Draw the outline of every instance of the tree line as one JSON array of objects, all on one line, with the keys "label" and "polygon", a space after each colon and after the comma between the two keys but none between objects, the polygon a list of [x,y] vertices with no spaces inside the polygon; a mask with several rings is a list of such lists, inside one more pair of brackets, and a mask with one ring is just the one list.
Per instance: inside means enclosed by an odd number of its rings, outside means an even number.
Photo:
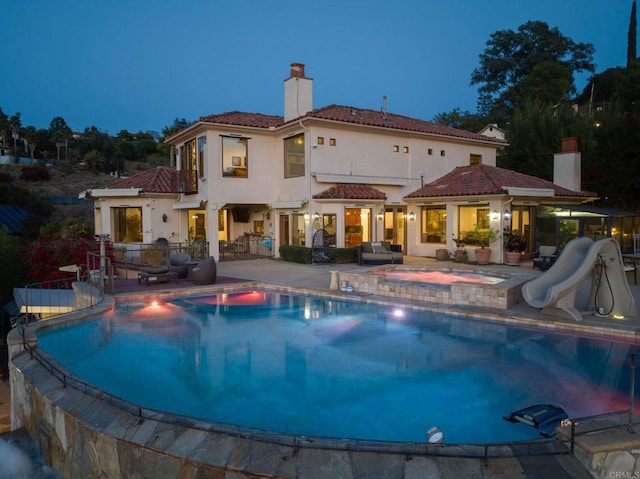
[{"label": "tree line", "polygon": [[176,118],[172,125],[164,127],[161,135],[152,131],[140,131],[133,133],[123,129],[114,136],[102,131],[95,126],[86,127],[82,132],[72,130],[61,116],[52,119],[48,128],[39,129],[31,125],[23,126],[20,112],[7,115],[0,107],[0,145],[5,147],[16,163],[20,157],[27,157],[42,163],[53,160],[82,165],[89,170],[107,172],[123,172],[125,161],[147,162],[152,166],[169,163],[169,146],[164,143],[164,138],[189,125],[188,120]]},{"label": "tree line", "polygon": [[[593,61],[594,46],[588,43],[575,42],[544,22],[530,21],[513,30],[502,30],[492,34],[479,58],[479,66],[471,73],[471,85],[478,85],[478,107],[475,113],[456,109],[435,115],[434,122],[478,132],[489,123],[496,124],[504,131],[509,145],[499,153],[497,164],[502,167],[551,180],[553,175],[553,155],[560,150],[562,137],[577,137],[582,157],[582,190],[596,192],[601,198],[599,205],[640,212],[640,60],[636,54],[637,35],[636,0],[632,1],[627,40],[627,64],[596,73]],[[581,73],[591,74],[588,84],[580,93],[575,89],[575,76]]]}]

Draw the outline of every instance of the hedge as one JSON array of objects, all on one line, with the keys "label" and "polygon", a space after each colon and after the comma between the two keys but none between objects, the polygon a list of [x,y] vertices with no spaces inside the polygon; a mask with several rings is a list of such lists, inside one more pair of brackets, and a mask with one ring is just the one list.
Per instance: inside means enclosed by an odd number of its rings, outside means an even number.
[{"label": "hedge", "polygon": [[[279,252],[281,259],[285,261],[306,264],[312,264],[312,249],[304,246],[297,246],[283,245],[279,247]],[[335,264],[340,263],[357,263],[357,248],[329,248],[329,252],[330,262]]]}]

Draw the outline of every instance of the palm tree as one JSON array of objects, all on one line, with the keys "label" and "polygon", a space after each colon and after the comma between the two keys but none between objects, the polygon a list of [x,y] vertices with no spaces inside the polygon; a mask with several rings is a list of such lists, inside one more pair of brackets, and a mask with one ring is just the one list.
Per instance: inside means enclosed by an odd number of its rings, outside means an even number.
[{"label": "palm tree", "polygon": [[66,158],[68,161],[68,140],[72,135],[72,131],[65,121],[62,117],[56,117],[51,121],[49,129],[52,141],[55,143],[57,150],[57,160],[60,161],[60,149],[64,144]]}]

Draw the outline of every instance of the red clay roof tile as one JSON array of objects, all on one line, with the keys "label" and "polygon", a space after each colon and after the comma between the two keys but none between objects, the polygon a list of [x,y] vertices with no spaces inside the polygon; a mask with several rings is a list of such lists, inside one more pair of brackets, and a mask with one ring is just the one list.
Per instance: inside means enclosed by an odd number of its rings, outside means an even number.
[{"label": "red clay roof tile", "polygon": [[284,122],[283,117],[272,115],[268,115],[257,113],[251,113],[236,111],[219,114],[215,114],[207,116],[201,117],[199,121],[210,123],[223,124],[261,128],[280,127]]},{"label": "red clay roof tile", "polygon": [[338,199],[361,200],[386,200],[386,194],[368,185],[362,184],[347,184],[339,183],[334,186],[324,191],[313,196],[314,199]]},{"label": "red clay roof tile", "polygon": [[103,187],[103,189],[111,189],[140,188],[145,193],[177,193],[175,186],[178,183],[175,181],[176,173],[176,168],[159,166],[158,167],[144,171],[128,178],[124,178],[118,181]]},{"label": "red clay roof tile", "polygon": [[[304,119],[310,118],[376,127],[390,128],[395,130],[408,131],[474,140],[492,143],[499,145],[506,145],[505,141],[423,120],[381,111],[344,106],[334,104],[310,111],[304,115],[287,123],[297,122]],[[272,128],[277,128],[284,125],[284,119],[280,116],[234,111],[220,114],[215,114],[201,117],[200,122],[242,126],[267,129]]]},{"label": "red clay roof tile", "polygon": [[513,187],[547,189],[552,189],[556,197],[589,197],[598,196],[594,193],[570,190],[557,185],[550,181],[525,174],[502,168],[485,165],[470,165],[468,166],[458,167],[449,173],[409,194],[404,198],[423,198],[506,194],[503,187]]}]

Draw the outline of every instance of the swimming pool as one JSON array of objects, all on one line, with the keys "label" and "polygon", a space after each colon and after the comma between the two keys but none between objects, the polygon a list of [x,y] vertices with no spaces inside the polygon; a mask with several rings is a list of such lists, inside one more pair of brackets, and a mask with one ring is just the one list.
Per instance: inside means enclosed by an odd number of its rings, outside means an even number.
[{"label": "swimming pool", "polygon": [[330,300],[261,290],[188,298],[155,305],[136,303],[118,305],[114,311],[99,318],[38,333],[38,346],[53,356],[64,367],[90,383],[141,406],[219,422],[298,435],[424,442],[426,430],[435,425],[444,431],[447,443],[478,443],[538,438],[536,431],[521,424],[508,423],[501,418],[512,411],[534,403],[561,403],[572,418],[622,409],[628,404],[629,352],[634,345],[610,340],[558,335],[458,317],[414,311],[394,307]]}]

